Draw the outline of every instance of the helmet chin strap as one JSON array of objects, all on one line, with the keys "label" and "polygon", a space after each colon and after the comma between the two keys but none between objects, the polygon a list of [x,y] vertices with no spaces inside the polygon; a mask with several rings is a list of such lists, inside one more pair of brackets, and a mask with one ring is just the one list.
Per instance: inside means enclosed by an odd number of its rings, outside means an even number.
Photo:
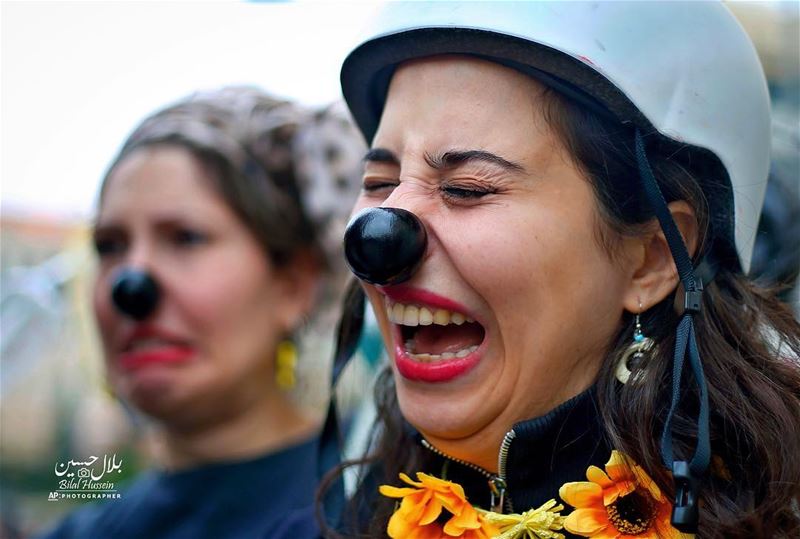
[{"label": "helmet chin strap", "polygon": [[[646,154],[642,135],[637,128],[635,135],[636,158],[640,176],[646,197],[662,228],[680,277],[683,294],[683,311],[676,332],[676,340],[673,364],[671,405],[665,421],[661,442],[661,451],[664,465],[672,471],[676,490],[671,522],[674,527],[683,533],[696,533],[698,521],[698,497],[701,481],[705,477],[710,461],[711,452],[710,447],[708,393],[695,335],[694,316],[701,310],[703,285],[697,278],[689,254],[651,169]],[[693,380],[699,391],[699,412],[697,418],[697,444],[691,461],[674,460],[672,427],[675,413],[680,403],[684,367],[687,353]]]}]

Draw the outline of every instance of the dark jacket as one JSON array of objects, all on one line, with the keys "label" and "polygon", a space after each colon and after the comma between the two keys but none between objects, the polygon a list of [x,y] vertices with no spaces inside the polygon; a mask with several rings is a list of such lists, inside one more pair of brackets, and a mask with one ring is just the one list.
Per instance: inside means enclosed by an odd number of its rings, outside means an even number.
[{"label": "dark jacket", "polygon": [[[604,469],[612,450],[605,440],[595,399],[594,390],[590,389],[562,404],[543,416],[518,423],[513,426],[513,435],[507,435],[504,441],[506,455],[501,467],[505,472],[501,478],[506,487],[503,499],[503,513],[521,513],[540,506],[552,499],[564,505],[563,516],[568,514],[573,510],[559,498],[559,489],[564,483],[586,481],[586,470],[592,465]],[[498,476],[475,466],[444,456],[416,434],[417,441],[423,446],[419,468],[405,471],[413,480],[415,472],[419,471],[460,484],[464,489],[467,499],[472,505],[485,509],[499,510],[497,496],[493,497],[491,483],[496,481]],[[365,480],[368,490],[377,492],[379,483],[406,487],[396,478],[384,478],[378,469],[374,468]],[[366,529],[376,508],[374,499],[363,501],[356,510],[361,528]],[[565,530],[560,530],[567,537],[576,537]]]},{"label": "dark jacket", "polygon": [[[543,416],[515,424],[513,437],[508,436],[507,455],[504,463],[506,490],[504,497],[504,512],[522,512],[539,506],[551,499],[559,501],[558,490],[565,482],[586,481],[586,469],[593,464],[602,469],[609,458],[611,449],[605,441],[601,428],[593,392],[589,390],[575,397]],[[489,483],[494,474],[451,461],[448,465],[447,478],[464,486],[467,497],[473,505],[484,508],[491,508],[492,493]],[[437,455],[426,471],[438,476],[446,459]]]},{"label": "dark jacket", "polygon": [[120,498],[87,506],[71,514],[54,529],[40,539],[227,539],[282,538],[301,539],[317,537],[319,533],[312,517],[316,484],[318,443],[315,439],[287,449],[255,459],[238,462],[208,465],[197,469],[174,473],[147,472],[123,491]]}]

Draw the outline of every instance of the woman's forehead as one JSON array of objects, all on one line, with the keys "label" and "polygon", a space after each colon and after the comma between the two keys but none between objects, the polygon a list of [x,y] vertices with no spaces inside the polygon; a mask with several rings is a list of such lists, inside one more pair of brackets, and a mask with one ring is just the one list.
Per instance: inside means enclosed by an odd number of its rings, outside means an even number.
[{"label": "woman's forehead", "polygon": [[230,212],[227,203],[218,192],[207,168],[188,150],[175,145],[156,145],[136,149],[120,161],[107,178],[98,210],[98,221],[116,218],[129,213],[133,214],[146,212],[174,214],[184,213],[188,214],[197,213],[207,216]]},{"label": "woman's forehead", "polygon": [[497,99],[510,97],[539,95],[545,87],[534,79],[518,71],[495,62],[468,55],[438,55],[406,61],[400,64],[391,78],[387,100],[391,99],[392,90],[398,85],[409,86],[425,93],[440,90],[452,91],[454,86],[464,93],[479,97],[495,96]]},{"label": "woman's forehead", "polygon": [[453,150],[464,151],[486,150],[516,161],[525,157],[532,160],[543,147],[549,146],[548,153],[552,153],[552,132],[544,119],[545,97],[543,85],[531,78],[505,66],[465,55],[447,55],[410,61],[400,65],[391,81],[386,103],[372,147],[389,149],[399,156],[406,152],[418,154],[439,155]]}]

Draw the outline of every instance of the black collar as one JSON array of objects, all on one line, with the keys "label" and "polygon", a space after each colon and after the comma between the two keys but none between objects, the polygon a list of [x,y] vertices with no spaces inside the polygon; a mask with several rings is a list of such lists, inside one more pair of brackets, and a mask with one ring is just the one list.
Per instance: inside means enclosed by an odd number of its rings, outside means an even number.
[{"label": "black collar", "polygon": [[[603,468],[609,457],[611,450],[604,438],[593,388],[590,389],[563,403],[545,415],[515,424],[513,428],[515,434],[508,447],[505,482],[507,486],[505,509],[518,513],[537,507],[551,499],[559,501],[558,490],[565,482],[586,481],[586,470],[591,464]],[[461,484],[472,504],[487,509],[491,507],[490,473],[431,452],[431,461],[426,464],[426,472],[439,476],[446,475],[447,479]]]}]

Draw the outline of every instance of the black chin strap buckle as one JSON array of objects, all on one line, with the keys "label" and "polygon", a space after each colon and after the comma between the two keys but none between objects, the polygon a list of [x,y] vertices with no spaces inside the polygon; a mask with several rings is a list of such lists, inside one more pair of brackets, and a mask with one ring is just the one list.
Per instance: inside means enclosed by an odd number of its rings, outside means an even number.
[{"label": "black chin strap buckle", "polygon": [[678,314],[682,315],[687,313],[692,314],[696,314],[701,311],[703,287],[702,283],[698,280],[695,284],[696,286],[695,290],[685,291],[681,285],[679,290],[683,290],[683,310]]},{"label": "black chin strap buckle", "polygon": [[681,532],[693,534],[697,533],[698,517],[698,508],[699,480],[693,473],[688,462],[684,461],[674,461],[672,470],[675,487],[675,498],[671,518],[671,525]]}]

